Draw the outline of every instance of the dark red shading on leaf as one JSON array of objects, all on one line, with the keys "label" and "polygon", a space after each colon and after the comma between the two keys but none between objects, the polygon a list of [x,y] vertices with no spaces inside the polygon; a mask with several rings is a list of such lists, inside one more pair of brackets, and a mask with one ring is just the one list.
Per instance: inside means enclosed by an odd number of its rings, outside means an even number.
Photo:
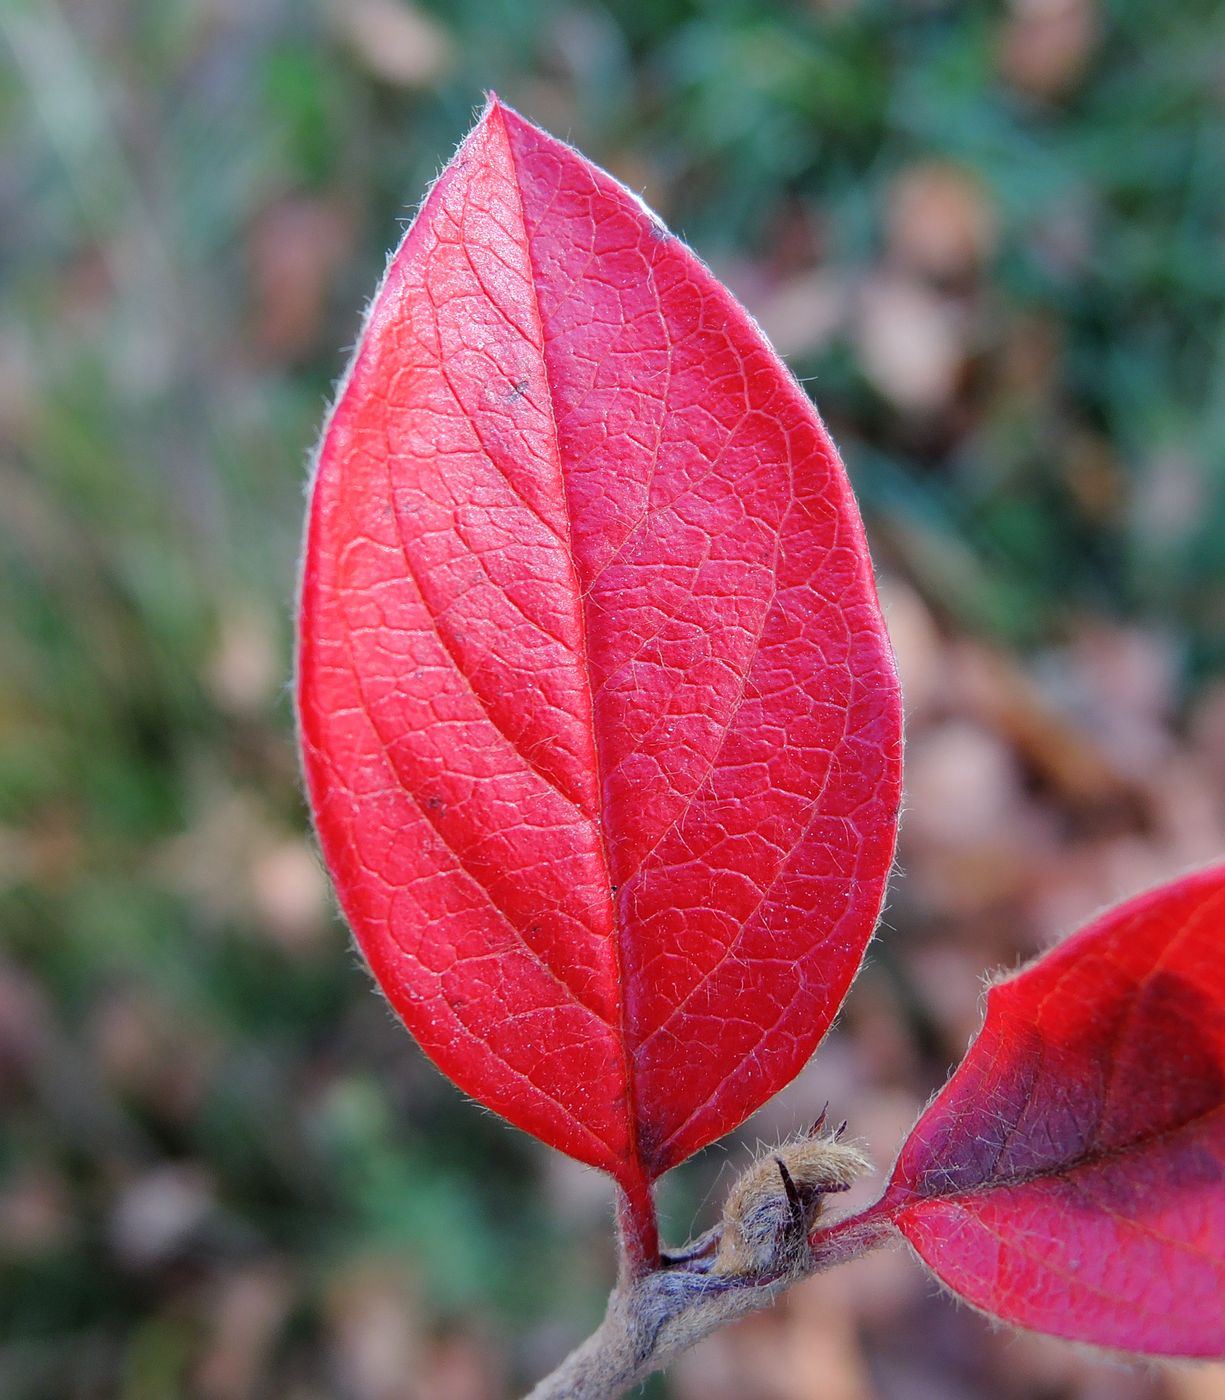
[{"label": "dark red shading on leaf", "polygon": [[1024,971],[989,989],[984,1026],[960,1068],[923,1116],[904,1146],[881,1206],[932,1269],[956,1292],[996,1317],[1054,1334],[1126,1351],[1187,1356],[1225,1356],[1225,866],[1184,878],[1115,907]]},{"label": "dark red shading on leaf", "polygon": [[301,600],[298,699],[304,761],[317,830],[345,912],[383,989],[428,1054],[469,1093],[545,1141],[612,1174],[641,1202],[649,1181],[737,1123],[796,1074],[830,1023],[858,966],[878,913],[894,843],[900,776],[899,697],[858,515],[839,459],[810,403],[736,302],[633,196],[577,154],[494,101],[430,194],[391,264],[325,433],[311,503]]}]

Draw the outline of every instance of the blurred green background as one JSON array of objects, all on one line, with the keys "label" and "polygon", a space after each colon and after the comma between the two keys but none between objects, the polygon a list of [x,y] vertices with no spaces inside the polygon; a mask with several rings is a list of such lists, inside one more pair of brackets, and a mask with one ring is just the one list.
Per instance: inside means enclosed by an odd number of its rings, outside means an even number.
[{"label": "blurred green background", "polygon": [[[1033,951],[1101,901],[1225,847],[1225,7],[1220,0],[1111,0],[518,3],[504,0],[0,0],[0,1398],[465,1400],[513,1394],[590,1327],[611,1278],[606,1187],[462,1100],[393,1023],[339,925],[305,829],[287,688],[304,465],[364,304],[406,219],[491,89],[641,191],[747,303],[814,394],[846,458],[868,522],[910,703],[910,813],[885,935],[839,1029],[795,1087],[741,1141],[792,1130],[830,1098],[886,1167],[898,1135],[973,1029],[981,968]],[[881,1256],[706,1345],[652,1392],[714,1400],[892,1397],[1225,1396],[1217,1372],[1118,1372],[1053,1343],[1003,1337],[941,1298],[901,1256]],[[664,1191],[669,1235],[688,1231],[746,1149],[733,1142],[683,1169]]]}]

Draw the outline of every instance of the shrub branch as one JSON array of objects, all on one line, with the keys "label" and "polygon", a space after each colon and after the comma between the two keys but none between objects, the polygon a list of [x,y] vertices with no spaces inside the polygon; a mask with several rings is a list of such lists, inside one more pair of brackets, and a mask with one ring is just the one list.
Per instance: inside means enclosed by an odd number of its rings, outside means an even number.
[{"label": "shrub branch", "polygon": [[767,1306],[795,1282],[871,1250],[893,1232],[886,1218],[875,1208],[827,1224],[821,1219],[827,1195],[846,1189],[868,1164],[856,1149],[839,1141],[840,1131],[829,1137],[813,1135],[766,1153],[737,1180],[728,1196],[719,1226],[673,1253],[665,1253],[645,1272],[624,1259],[601,1326],[532,1391],[526,1400],[614,1400],[725,1323]]}]

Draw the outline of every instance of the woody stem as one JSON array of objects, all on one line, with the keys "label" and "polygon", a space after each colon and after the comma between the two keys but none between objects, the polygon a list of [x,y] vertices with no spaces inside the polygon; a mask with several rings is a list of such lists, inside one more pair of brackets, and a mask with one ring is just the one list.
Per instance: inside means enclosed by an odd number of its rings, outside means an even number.
[{"label": "woody stem", "polygon": [[[784,1245],[778,1265],[750,1275],[728,1277],[680,1265],[659,1265],[657,1240],[653,1245],[656,1262],[630,1278],[625,1277],[628,1198],[622,1198],[623,1274],[611,1296],[602,1325],[529,1394],[526,1400],[615,1400],[706,1335],[734,1319],[769,1305],[782,1291],[803,1277],[862,1254],[884,1242],[892,1232],[884,1215],[874,1208],[813,1233],[805,1256]],[[653,1208],[648,1215],[654,1241]],[[644,1218],[630,1212],[631,1224]]]}]

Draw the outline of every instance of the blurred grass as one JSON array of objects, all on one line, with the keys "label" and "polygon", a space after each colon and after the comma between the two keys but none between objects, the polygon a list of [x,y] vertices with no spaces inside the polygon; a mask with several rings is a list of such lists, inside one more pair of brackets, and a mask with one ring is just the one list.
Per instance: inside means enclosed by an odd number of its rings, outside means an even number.
[{"label": "blurred grass", "polygon": [[[363,305],[404,222],[489,87],[638,187],[741,293],[813,391],[849,461],[884,568],[910,582],[943,629],[1030,654],[1065,642],[1087,616],[1156,630],[1174,649],[1180,706],[1189,707],[1225,664],[1225,7],[1217,0],[1017,0],[1016,5],[857,2],[612,4],[258,0],[3,0],[0,74],[0,657],[0,1391],[6,1398],[479,1395],[541,1367],[597,1310],[608,1266],[603,1190],[458,1099],[392,1024],[345,943],[305,843],[286,688],[304,464]],[[713,1173],[701,1162],[671,1191],[673,1232],[683,1232]],[[381,1345],[362,1329],[382,1308],[401,1320]]]}]

